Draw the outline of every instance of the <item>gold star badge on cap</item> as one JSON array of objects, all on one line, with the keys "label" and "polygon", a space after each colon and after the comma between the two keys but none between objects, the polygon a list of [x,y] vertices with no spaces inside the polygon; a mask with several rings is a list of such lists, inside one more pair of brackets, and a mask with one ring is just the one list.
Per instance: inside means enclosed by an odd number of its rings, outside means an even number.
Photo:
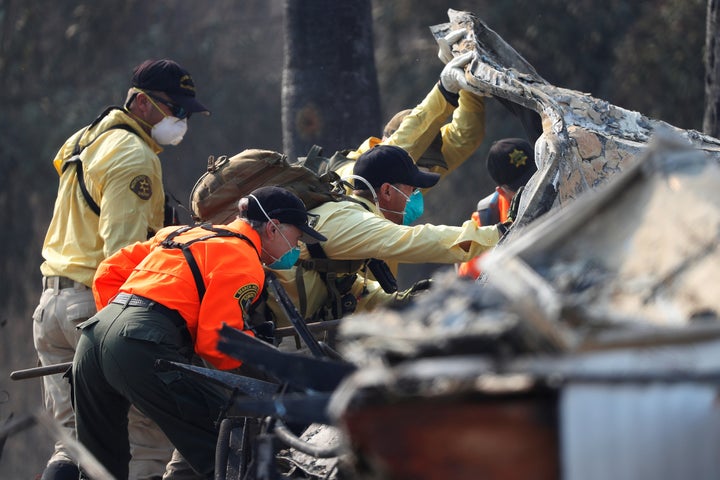
[{"label": "gold star badge on cap", "polygon": [[517,168],[525,165],[528,157],[522,150],[514,149],[509,155],[509,159],[511,164]]}]

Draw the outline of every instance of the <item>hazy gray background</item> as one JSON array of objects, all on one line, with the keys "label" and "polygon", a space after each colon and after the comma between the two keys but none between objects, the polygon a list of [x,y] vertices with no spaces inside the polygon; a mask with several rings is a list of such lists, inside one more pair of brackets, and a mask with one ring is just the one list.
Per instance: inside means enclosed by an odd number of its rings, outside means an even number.
[{"label": "hazy gray background", "polygon": [[[204,171],[208,154],[234,154],[248,147],[282,150],[280,86],[283,62],[283,4],[282,0],[205,1],[157,0],[93,1],[0,0],[0,277],[0,423],[12,413],[17,417],[40,407],[40,380],[10,382],[8,372],[36,365],[32,339],[31,313],[40,295],[40,248],[56,194],[57,176],[50,162],[58,148],[71,133],[90,122],[106,105],[123,103],[133,66],[148,58],[172,57],[191,71],[201,99],[214,112],[210,118],[192,118],[186,141],[161,153],[167,189],[185,204],[193,184]],[[532,63],[540,75],[558,86],[579,90],[684,128],[701,129],[703,111],[703,52],[706,4],[704,0],[549,0],[459,1],[452,4],[434,0],[375,0],[372,4],[375,56],[383,123],[397,111],[417,104],[435,83],[442,68],[428,26],[447,22],[447,8],[473,11]],[[490,191],[483,160],[489,144],[498,137],[522,135],[519,125],[492,100],[487,102],[487,137],[477,154],[426,197],[426,221],[455,225],[468,217],[478,199]],[[33,478],[42,468],[52,444],[40,427],[9,438],[0,462],[0,479]],[[431,268],[403,269],[400,281],[404,285],[431,272]],[[375,131],[352,132],[358,143],[370,135],[380,135],[381,123]]]}]

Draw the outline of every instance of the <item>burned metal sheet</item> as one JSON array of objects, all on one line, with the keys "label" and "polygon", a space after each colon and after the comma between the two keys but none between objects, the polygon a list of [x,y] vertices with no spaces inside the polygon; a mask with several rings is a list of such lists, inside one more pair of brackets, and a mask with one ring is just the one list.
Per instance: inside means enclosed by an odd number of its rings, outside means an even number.
[{"label": "burned metal sheet", "polygon": [[412,308],[355,315],[345,320],[340,331],[345,357],[361,365],[382,362],[394,364],[401,359],[452,354],[483,353],[493,358],[532,353],[555,353],[594,348],[623,347],[709,339],[720,336],[720,164],[705,151],[688,146],[682,138],[670,137],[647,148],[642,159],[607,183],[583,195],[562,209],[554,210],[518,232],[517,236],[488,255],[482,265],[487,276],[478,284],[455,279],[453,271],[441,274],[435,283],[439,287],[420,297]]},{"label": "burned metal sheet", "polygon": [[[434,288],[404,310],[383,310],[344,318],[340,330],[342,355],[360,367],[335,390],[329,409],[348,434],[358,456],[392,478],[474,478],[481,467],[489,478],[559,478],[645,478],[638,469],[653,463],[652,478],[685,478],[678,465],[700,478],[716,475],[719,464],[711,452],[718,449],[716,394],[720,379],[717,351],[720,338],[720,141],[695,131],[682,130],[585,94],[550,85],[533,67],[474,15],[450,10],[450,22],[432,28],[437,40],[460,28],[466,33],[452,47],[453,55],[475,52],[466,77],[477,92],[499,97],[540,113],[544,131],[534,146],[538,169],[523,195],[519,218],[504,241],[483,262],[484,277],[477,283],[462,281],[452,272],[437,274]],[[533,476],[520,472],[528,452],[513,452],[506,463],[484,436],[507,448],[536,437],[543,440],[527,451],[550,445],[537,461],[557,458],[558,464],[537,464]],[[432,454],[463,449],[454,440],[472,435],[473,457],[458,457],[454,472],[422,476],[446,465]],[[483,407],[512,407],[517,399],[531,416],[514,411],[514,419],[546,419],[542,422],[514,422],[494,410],[485,418]],[[403,418],[444,418],[431,426],[436,433],[451,425],[448,436],[427,436]],[[402,455],[387,454],[396,445],[403,445]],[[475,461],[490,452],[490,461],[479,466]]]},{"label": "burned metal sheet", "polygon": [[645,153],[642,160],[597,191],[589,193],[561,210],[546,216],[527,228],[513,241],[500,247],[488,257],[484,267],[490,283],[499,288],[512,304],[527,314],[551,323],[560,322],[573,332],[568,347],[575,347],[592,340],[595,334],[609,329],[649,324],[661,327],[675,328],[698,323],[717,329],[720,310],[720,196],[720,164],[700,149],[688,144],[682,136],[671,135],[657,140]]},{"label": "burned metal sheet", "polygon": [[[516,51],[472,13],[449,10],[449,22],[431,28],[438,42],[451,32],[462,31],[461,39],[452,45],[452,55],[474,52],[473,60],[466,69],[466,79],[477,92],[498,97],[538,112],[542,119],[543,131],[534,148],[538,170],[523,192],[519,216],[509,233],[484,266],[490,282],[501,291],[524,319],[539,328],[549,330],[561,319],[576,327],[594,320],[598,322],[636,321],[664,326],[676,326],[703,319],[717,320],[720,313],[719,269],[720,205],[720,141],[692,130],[683,130],[580,92],[551,85]],[[571,348],[578,339],[572,336],[565,338],[562,347]],[[553,218],[534,223],[549,211]]]},{"label": "burned metal sheet", "polygon": [[552,208],[564,207],[584,191],[595,189],[641,158],[652,136],[659,130],[670,130],[682,137],[690,144],[715,159],[720,158],[720,141],[693,130],[682,130],[634,111],[630,111],[584,93],[552,85],[542,78],[528,62],[480,19],[471,13],[449,10],[449,22],[430,28],[439,41],[452,31],[465,30],[464,36],[451,47],[454,56],[473,50],[474,58],[466,71],[466,79],[477,92],[506,100],[538,112],[542,119],[543,132],[535,145],[535,154],[538,171],[528,184],[522,198],[516,225],[525,225]]}]

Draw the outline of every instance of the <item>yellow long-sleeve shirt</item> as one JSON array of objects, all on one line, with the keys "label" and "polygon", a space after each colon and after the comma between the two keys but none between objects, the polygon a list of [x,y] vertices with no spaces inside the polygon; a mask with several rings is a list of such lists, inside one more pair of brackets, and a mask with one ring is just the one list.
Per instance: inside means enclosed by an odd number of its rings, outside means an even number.
[{"label": "yellow long-sleeve shirt", "polygon": [[[423,225],[411,227],[399,226],[385,219],[371,202],[361,200],[369,206],[370,212],[354,202],[329,202],[311,211],[320,216],[317,228],[329,239],[322,246],[328,258],[336,260],[348,260],[372,258],[383,259],[396,272],[398,263],[458,263],[471,258],[495,245],[499,237],[496,227],[477,228],[471,220],[459,227]],[[481,145],[485,132],[485,115],[484,98],[460,90],[458,109],[449,103],[435,85],[422,102],[405,117],[397,131],[384,141],[375,137],[368,138],[356,149],[347,155],[350,160],[335,170],[341,178],[352,174],[356,159],[364,152],[379,144],[395,145],[405,149],[416,162],[440,132],[442,140],[442,153],[448,168],[434,167],[431,170],[444,176],[456,169]],[[329,296],[326,286],[317,272],[305,270],[302,277],[306,294],[306,309],[303,313],[306,318],[312,317],[328,300]],[[353,285],[351,291],[358,300],[356,311],[371,309],[390,300],[393,296],[384,292],[377,282],[360,277]],[[275,272],[300,311],[297,269]],[[469,252],[464,252],[458,245],[467,239],[473,242]],[[270,306],[284,326],[278,307],[271,301]],[[308,250],[302,249],[301,258],[309,258]],[[452,121],[446,121],[452,113]]]},{"label": "yellow long-sleeve shirt", "polygon": [[[359,197],[353,197],[364,205],[351,201],[328,202],[310,211],[319,217],[316,229],[329,239],[321,245],[327,257],[336,260],[356,260],[374,258],[397,263],[434,263],[451,264],[466,261],[493,247],[500,240],[497,226],[479,227],[471,220],[465,222],[462,226],[424,225],[408,226],[398,225],[384,218],[373,203]],[[304,313],[306,318],[312,317],[328,300],[329,294],[320,274],[312,270],[304,270],[303,275],[307,307]],[[364,279],[358,279],[352,289],[358,300],[357,310],[370,309],[390,299],[391,295],[385,294],[375,282],[368,282],[367,293],[361,296]],[[275,272],[295,304],[300,310],[300,302],[296,280],[297,269],[281,270]],[[308,251],[301,247],[301,259],[310,258]],[[470,247],[467,252],[461,248],[460,243],[470,241]]]},{"label": "yellow long-sleeve shirt", "polygon": [[[416,163],[421,155],[425,152],[436,136],[440,132],[442,140],[442,155],[448,165],[447,169],[438,166],[429,169],[444,176],[453,171],[473,154],[483,141],[485,133],[485,112],[484,99],[462,90],[460,92],[458,109],[449,104],[436,85],[420,104],[415,107],[402,121],[399,128],[388,139],[382,140],[375,137],[370,137],[354,151],[350,152],[347,157],[352,160],[356,160],[362,153],[379,144],[395,145],[405,149]],[[344,164],[335,171],[342,177],[352,174],[354,161]],[[447,119],[452,113],[452,120],[446,123]]]},{"label": "yellow long-sleeve shirt", "polygon": [[[113,110],[87,133],[82,130],[70,137],[60,149],[52,162],[61,178],[52,219],[46,234],[42,252],[45,262],[40,266],[43,276],[64,276],[91,287],[96,268],[102,260],[128,244],[147,239],[149,233],[158,231],[163,225],[164,194],[160,161],[157,155],[163,149],[123,110]],[[70,157],[80,135],[82,135],[81,146],[88,145],[81,153],[85,183],[91,196],[100,207],[100,216],[94,214],[81,194],[74,166],[70,166],[62,173],[62,163]],[[117,124],[128,124],[136,133],[118,129],[106,130]]]}]

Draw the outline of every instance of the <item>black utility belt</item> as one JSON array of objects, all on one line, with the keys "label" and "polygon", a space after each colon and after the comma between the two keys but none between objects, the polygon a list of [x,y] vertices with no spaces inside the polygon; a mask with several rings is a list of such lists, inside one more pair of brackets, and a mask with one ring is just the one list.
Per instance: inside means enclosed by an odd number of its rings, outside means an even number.
[{"label": "black utility belt", "polygon": [[121,292],[114,297],[110,303],[128,306],[142,307],[162,314],[172,321],[177,327],[186,328],[187,324],[186,322],[177,310],[171,309],[155,301],[138,295]]}]

